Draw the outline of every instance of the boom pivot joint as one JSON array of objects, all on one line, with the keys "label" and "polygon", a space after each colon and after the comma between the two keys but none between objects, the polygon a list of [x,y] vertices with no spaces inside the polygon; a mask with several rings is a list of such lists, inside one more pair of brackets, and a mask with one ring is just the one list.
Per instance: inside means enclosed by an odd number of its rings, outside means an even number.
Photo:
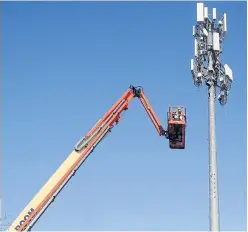
[{"label": "boom pivot joint", "polygon": [[134,97],[140,98],[141,96],[141,90],[142,90],[144,89],[140,86],[135,87],[131,85],[130,84],[130,89],[133,91]]}]

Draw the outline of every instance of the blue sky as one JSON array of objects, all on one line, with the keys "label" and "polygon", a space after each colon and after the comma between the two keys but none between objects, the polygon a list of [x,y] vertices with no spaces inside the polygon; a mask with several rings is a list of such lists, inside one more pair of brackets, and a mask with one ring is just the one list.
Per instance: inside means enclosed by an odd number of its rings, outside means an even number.
[{"label": "blue sky", "polygon": [[[137,98],[133,100],[128,111],[124,113],[121,123],[116,126],[113,131],[98,147],[35,226],[35,230],[208,230],[208,133],[207,90],[205,85],[198,90],[193,84],[190,69],[190,60],[193,56],[194,43],[192,35],[192,26],[196,21],[196,2],[114,2],[102,3],[92,2],[56,3],[52,2],[26,3],[2,3],[3,76],[2,81],[3,140],[2,145],[3,189],[4,209],[11,220],[15,218],[34,196],[65,159],[79,138],[88,132],[95,123],[124,92],[131,85],[142,85],[147,96],[164,126],[169,105],[183,105],[187,107],[188,117],[186,150],[169,150],[168,141],[159,136]],[[246,230],[246,224],[246,25],[246,2],[207,2],[208,8],[217,7],[217,16],[224,12],[228,13],[228,34],[225,40],[222,61],[230,65],[234,74],[234,84],[227,104],[224,108],[217,104],[217,149],[219,169],[220,221],[222,230]]]}]

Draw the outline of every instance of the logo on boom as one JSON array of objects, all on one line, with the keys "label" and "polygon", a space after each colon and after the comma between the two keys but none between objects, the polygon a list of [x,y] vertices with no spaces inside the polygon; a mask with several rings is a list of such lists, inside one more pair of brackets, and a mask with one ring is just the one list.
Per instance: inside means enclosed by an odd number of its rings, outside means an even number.
[{"label": "logo on boom", "polygon": [[14,228],[18,231],[20,228],[30,216],[34,210],[35,209],[31,208],[24,217],[23,220],[21,220],[17,226]]}]

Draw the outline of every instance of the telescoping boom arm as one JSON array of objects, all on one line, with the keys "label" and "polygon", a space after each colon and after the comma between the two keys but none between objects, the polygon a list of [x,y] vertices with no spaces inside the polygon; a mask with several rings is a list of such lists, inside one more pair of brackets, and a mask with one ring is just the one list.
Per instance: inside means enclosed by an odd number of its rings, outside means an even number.
[{"label": "telescoping boom arm", "polygon": [[72,152],[36,195],[30,202],[13,222],[8,229],[8,231],[30,231],[34,225],[68,182],[86,159],[100,142],[121,119],[121,113],[129,108],[129,103],[134,97],[138,97],[145,109],[160,136],[165,136],[165,138],[170,139],[170,136],[167,129],[165,130],[162,126],[151,105],[146,97],[142,88],[130,86],[124,94],[119,99],[84,137],[76,144]]}]

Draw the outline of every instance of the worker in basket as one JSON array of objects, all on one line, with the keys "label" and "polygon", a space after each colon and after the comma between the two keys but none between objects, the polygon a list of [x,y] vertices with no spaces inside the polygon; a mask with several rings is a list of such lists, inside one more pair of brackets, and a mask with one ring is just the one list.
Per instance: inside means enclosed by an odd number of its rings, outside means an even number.
[{"label": "worker in basket", "polygon": [[[174,124],[174,140],[176,141],[180,141],[181,143],[182,137],[182,125],[178,124]],[[181,107],[178,107],[176,112],[174,112],[173,117],[174,120],[178,121],[182,121],[183,119],[183,115]]]},{"label": "worker in basket", "polygon": [[181,120],[183,120],[183,114],[180,106],[179,108],[178,106],[177,110],[174,115],[174,119],[178,121]]}]

